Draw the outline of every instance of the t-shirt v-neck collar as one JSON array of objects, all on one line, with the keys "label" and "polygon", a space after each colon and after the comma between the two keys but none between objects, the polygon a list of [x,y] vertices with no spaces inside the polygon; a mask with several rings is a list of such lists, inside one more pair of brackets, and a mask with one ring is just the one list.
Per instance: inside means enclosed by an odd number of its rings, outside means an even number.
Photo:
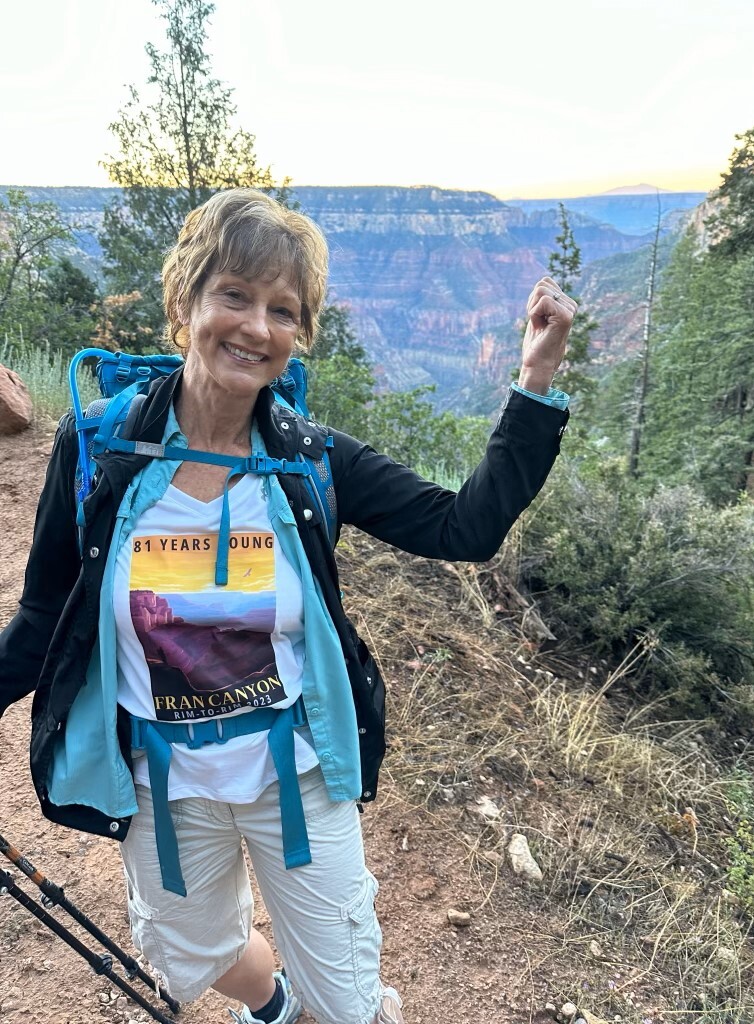
[{"label": "t-shirt v-neck collar", "polygon": [[[201,500],[190,495],[175,485],[170,483],[166,491],[164,497],[176,502],[193,511],[200,512],[209,511],[221,506],[223,501],[222,494],[207,502]],[[234,486],[229,489],[229,499],[231,506],[244,497],[255,482],[250,478],[250,474],[245,474]]]}]

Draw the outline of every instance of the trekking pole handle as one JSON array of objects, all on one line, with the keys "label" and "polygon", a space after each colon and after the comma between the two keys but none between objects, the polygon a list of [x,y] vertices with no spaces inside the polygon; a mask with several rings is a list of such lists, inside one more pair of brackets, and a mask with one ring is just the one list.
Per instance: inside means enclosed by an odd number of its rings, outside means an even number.
[{"label": "trekking pole handle", "polygon": [[63,890],[49,880],[11,844],[0,834],[0,851],[42,890],[45,896],[57,903],[64,897]]}]

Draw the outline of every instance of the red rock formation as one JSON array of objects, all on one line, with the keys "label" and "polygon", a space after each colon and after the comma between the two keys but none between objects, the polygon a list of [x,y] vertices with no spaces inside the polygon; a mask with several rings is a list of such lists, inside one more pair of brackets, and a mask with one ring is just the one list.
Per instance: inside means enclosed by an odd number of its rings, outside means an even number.
[{"label": "red rock formation", "polygon": [[8,435],[20,432],[28,428],[31,424],[33,412],[31,400],[27,389],[19,375],[12,370],[0,364],[0,435]]}]

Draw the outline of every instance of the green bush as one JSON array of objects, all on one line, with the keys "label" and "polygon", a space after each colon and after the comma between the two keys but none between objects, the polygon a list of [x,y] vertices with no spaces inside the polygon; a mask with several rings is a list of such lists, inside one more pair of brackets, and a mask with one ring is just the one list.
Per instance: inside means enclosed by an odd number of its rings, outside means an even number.
[{"label": "green bush", "polygon": [[483,417],[461,417],[449,412],[436,414],[426,397],[431,388],[424,387],[407,392],[386,392],[375,397],[368,411],[363,440],[400,462],[415,468],[430,466],[436,467],[443,478],[465,478],[481,459],[492,428],[490,421]]},{"label": "green bush", "polygon": [[[58,349],[52,349],[47,345],[39,347],[24,344],[23,338],[14,344],[7,340],[0,347],[0,362],[19,374],[29,391],[36,417],[48,417],[57,420],[71,405],[68,377],[69,357]],[[88,371],[81,367],[78,378],[83,407],[99,396],[99,390],[96,382]]]},{"label": "green bush", "polygon": [[726,795],[729,812],[736,821],[736,833],[726,841],[730,860],[727,876],[728,886],[738,899],[742,908],[750,918],[754,919],[754,785],[750,776],[742,773],[737,778],[731,781]]},{"label": "green bush", "polygon": [[336,347],[323,357],[308,360],[309,378],[309,407],[320,421],[359,438],[376,449],[432,478],[451,483],[456,490],[482,457],[491,429],[491,422],[485,417],[461,417],[448,412],[436,414],[427,397],[433,388],[424,387],[405,392],[374,393],[374,379],[367,363]]},{"label": "green bush", "polygon": [[646,653],[634,683],[652,695],[666,694],[689,714],[704,715],[724,704],[733,716],[754,712],[754,609],[752,604],[754,572],[754,504],[744,499],[735,507],[715,508],[690,487],[660,488],[647,495],[625,478],[620,462],[604,462],[590,471],[564,459],[560,462],[549,487],[528,520],[524,535],[523,573],[529,586],[540,593],[548,616],[570,640],[603,656],[621,658],[640,641]]},{"label": "green bush", "polygon": [[346,354],[336,352],[326,358],[308,361],[309,379],[308,405],[318,420],[353,436],[364,437],[369,404],[373,397],[374,379],[368,366],[353,360]]}]

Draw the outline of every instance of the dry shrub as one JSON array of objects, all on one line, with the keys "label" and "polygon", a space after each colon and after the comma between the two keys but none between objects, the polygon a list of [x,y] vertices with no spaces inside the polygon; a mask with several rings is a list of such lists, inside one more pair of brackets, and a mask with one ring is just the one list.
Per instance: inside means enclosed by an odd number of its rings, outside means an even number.
[{"label": "dry shrub", "polygon": [[[511,883],[503,852],[512,830],[525,832],[546,879],[534,897],[548,914],[557,906],[564,912],[563,949],[583,952],[588,936],[599,938],[620,962],[634,963],[633,988],[647,980],[667,991],[666,1008],[673,1012],[695,1011],[698,1020],[744,1021],[754,1010],[749,923],[726,888],[726,844],[733,830],[724,796],[731,777],[704,745],[698,722],[660,721],[656,705],[633,706],[622,682],[646,653],[640,642],[611,673],[605,664],[537,653],[547,629],[533,605],[514,590],[504,570],[510,551],[481,566],[428,561],[401,553],[347,530],[338,551],[347,609],[379,661],[387,683],[389,751],[384,771],[404,800],[419,805],[466,847],[471,881],[476,885],[477,905],[502,910]],[[470,817],[468,809],[481,794],[497,801],[500,819],[486,826]],[[607,1002],[628,1021],[633,1013],[631,997],[617,982]]]}]

